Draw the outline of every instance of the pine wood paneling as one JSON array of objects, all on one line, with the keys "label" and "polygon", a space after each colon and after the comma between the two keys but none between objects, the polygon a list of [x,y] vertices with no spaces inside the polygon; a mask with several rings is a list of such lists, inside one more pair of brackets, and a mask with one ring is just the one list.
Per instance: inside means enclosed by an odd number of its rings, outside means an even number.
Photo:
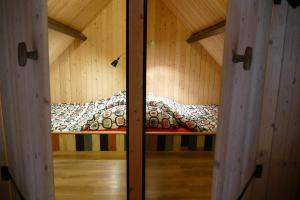
[{"label": "pine wood paneling", "polygon": [[220,84],[220,67],[216,62],[198,42],[191,45],[186,42],[186,39],[190,33],[184,25],[168,8],[161,0],[150,0],[148,7],[148,27],[147,50],[148,54],[147,65],[147,94],[166,97],[173,99],[181,103],[190,104],[219,104]]},{"label": "pine wood paneling", "polygon": [[274,123],[275,128],[272,143],[272,149],[270,159],[270,165],[268,181],[268,187],[267,191],[274,191],[267,194],[272,199],[278,198],[281,199],[296,199],[299,197],[300,179],[300,172],[299,168],[300,158],[300,136],[299,132],[300,128],[300,106],[299,102],[300,92],[300,73],[299,64],[300,50],[300,24],[299,20],[300,14],[300,8],[294,9],[289,7],[287,15],[286,31],[282,59],[282,67],[278,97],[277,111]]},{"label": "pine wood paneling", "polygon": [[48,16],[49,16],[57,20],[62,23],[81,31],[82,30],[100,13],[102,9],[106,7],[112,0],[71,0],[73,1],[67,0],[48,0]]},{"label": "pine wood paneling", "polygon": [[[191,104],[219,104],[220,84],[220,67],[201,45],[198,42],[191,45],[184,40],[189,36],[189,32],[182,23],[164,4],[161,0],[149,0],[148,25],[147,66],[147,93],[174,99],[180,103]],[[52,102],[84,102],[109,97],[118,91],[125,89],[125,57],[122,57],[116,69],[110,66],[112,60],[125,52],[125,3],[120,0],[113,0],[83,32],[88,38],[86,42],[74,41],[50,67],[51,79],[51,96]],[[111,10],[117,10],[120,12],[114,12]]]},{"label": "pine wood paneling", "polygon": [[[0,91],[2,99],[2,105],[6,140],[7,154],[9,170],[17,186],[25,199],[53,200],[54,196],[53,173],[51,149],[50,122],[50,103],[49,80],[48,52],[47,29],[47,7],[46,0],[28,0],[26,1],[18,0],[0,1],[0,58],[1,62],[0,67]],[[34,50],[38,51],[38,60],[27,60],[26,68],[18,66],[18,43],[23,41],[26,43],[29,51]],[[21,199],[14,188],[12,191],[12,199]],[[5,198],[0,191],[0,199]]]},{"label": "pine wood paneling", "polygon": [[74,40],[74,38],[65,34],[55,31],[51,29],[48,29],[48,33],[49,49],[49,63],[51,64],[55,61],[58,56],[62,54],[62,53]]},{"label": "pine wood paneling", "polygon": [[257,152],[257,163],[263,164],[264,168],[263,173],[263,178],[256,180],[253,189],[253,195],[258,199],[267,199],[267,187],[269,167],[269,163],[272,146],[272,139],[274,132],[275,126],[274,122],[276,117],[276,107],[278,103],[278,92],[280,83],[280,79],[282,67],[282,59],[284,43],[285,30],[288,7],[288,2],[282,2],[282,5],[274,5],[273,10],[273,14],[270,32],[270,36],[269,40],[273,42],[269,42],[268,53],[269,55],[267,60],[266,77],[264,89],[264,95],[263,99],[261,119],[259,144]]},{"label": "pine wood paneling", "polygon": [[300,8],[294,9],[286,1],[281,4],[273,7],[272,27],[270,33],[269,53],[267,65],[267,75],[265,85],[265,91],[263,105],[262,120],[260,130],[259,145],[257,153],[257,162],[264,165],[263,178],[255,181],[253,192],[253,199],[298,199],[300,186],[300,170],[299,166],[300,160],[300,137],[299,133],[300,127],[300,108],[299,104],[300,88],[299,80],[300,78],[299,61],[300,53],[300,25],[299,21],[300,13]]},{"label": "pine wood paneling", "polygon": [[83,33],[88,37],[87,41],[83,42],[75,40],[50,67],[51,89],[51,98],[52,102],[86,102],[100,99],[112,96],[115,92],[120,91],[125,89],[125,80],[126,76],[125,69],[125,56],[122,57],[116,69],[109,64],[117,57],[125,52],[125,47],[126,43],[125,38],[125,30],[126,26],[125,17],[125,1],[119,0],[114,0],[84,29]]},{"label": "pine wood paneling", "polygon": [[[225,19],[227,7],[227,0],[212,0],[208,1],[206,0],[162,0],[167,6],[187,27],[191,34],[204,29],[217,23]],[[224,36],[225,34],[220,34],[200,41],[201,45],[209,52],[219,65],[222,65],[223,61]],[[186,40],[189,36],[185,38]]]},{"label": "pine wood paneling", "polygon": [[[256,162],[255,157],[259,132],[260,117],[265,77],[265,66],[268,50],[269,31],[272,14],[272,9],[273,1],[247,0],[243,1],[235,0],[230,0],[229,5],[226,28],[225,39],[224,64],[222,68],[222,90],[216,144],[213,187],[213,200],[222,199],[237,199],[255,168]],[[232,61],[232,50],[239,54],[245,51],[246,46],[253,47],[253,55],[251,69],[247,71],[244,70],[241,63],[235,64]],[[246,194],[245,199],[249,199]]]},{"label": "pine wood paneling", "polygon": [[[83,0],[85,1],[79,0],[48,0],[48,16],[77,30],[82,31],[112,0]],[[51,65],[55,59],[65,50],[74,39],[74,38],[58,32],[49,29],[48,31],[49,39],[48,37],[49,43],[49,59]]]}]

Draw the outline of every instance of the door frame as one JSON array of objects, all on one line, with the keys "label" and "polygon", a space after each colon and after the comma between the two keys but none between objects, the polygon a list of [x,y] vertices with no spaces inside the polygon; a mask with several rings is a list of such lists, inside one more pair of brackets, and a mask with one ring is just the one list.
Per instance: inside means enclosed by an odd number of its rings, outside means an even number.
[{"label": "door frame", "polygon": [[129,200],[145,199],[145,126],[144,128],[145,120],[146,94],[146,66],[147,20],[147,0],[126,0],[126,50],[127,54],[126,65],[127,111],[127,132],[126,136],[127,148],[127,199]]}]

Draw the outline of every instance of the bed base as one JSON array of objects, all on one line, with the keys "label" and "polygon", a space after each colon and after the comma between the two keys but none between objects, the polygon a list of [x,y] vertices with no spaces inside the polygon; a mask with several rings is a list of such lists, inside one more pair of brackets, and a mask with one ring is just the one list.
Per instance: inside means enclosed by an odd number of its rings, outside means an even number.
[{"label": "bed base", "polygon": [[[53,151],[111,151],[124,152],[126,149],[126,144],[125,139],[126,135],[126,131],[104,131],[106,132],[97,131],[93,132],[89,131],[90,132],[55,132],[51,133],[53,142]],[[156,132],[146,131],[146,151],[195,151],[199,150],[212,151],[214,147],[215,133],[211,132]]]}]

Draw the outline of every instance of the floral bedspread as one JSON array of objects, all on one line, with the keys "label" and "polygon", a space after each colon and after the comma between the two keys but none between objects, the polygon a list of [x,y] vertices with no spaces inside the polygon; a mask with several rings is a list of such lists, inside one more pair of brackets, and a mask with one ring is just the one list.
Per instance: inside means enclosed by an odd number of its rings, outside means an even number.
[{"label": "floral bedspread", "polygon": [[[51,117],[52,131],[58,132],[75,131],[83,131],[87,130],[94,131],[98,130],[115,129],[121,127],[126,127],[126,92],[123,91],[116,94],[110,98],[104,99],[98,101],[85,103],[86,104],[71,104],[63,103],[51,105]],[[175,101],[167,98],[151,96],[148,96],[146,100],[146,127],[151,128],[174,129],[178,128],[179,126],[187,128],[193,131],[200,132],[207,131],[216,132],[218,116],[218,106],[214,105],[187,105],[179,104]]]}]

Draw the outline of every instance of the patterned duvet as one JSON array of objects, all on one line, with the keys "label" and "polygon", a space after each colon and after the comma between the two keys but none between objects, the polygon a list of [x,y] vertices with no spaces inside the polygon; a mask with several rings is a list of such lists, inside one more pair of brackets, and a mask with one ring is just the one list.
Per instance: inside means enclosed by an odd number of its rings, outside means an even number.
[{"label": "patterned duvet", "polygon": [[[83,104],[71,104],[63,103],[51,105],[51,118],[52,132],[84,131],[91,131],[113,129],[122,127],[126,127],[126,92],[120,92],[109,98]],[[196,132],[202,132],[206,131],[211,132],[215,132],[217,127],[218,107],[215,105],[187,105],[179,104],[173,100],[167,98],[148,96],[146,100],[146,128],[175,129],[179,127],[184,127]]]}]

